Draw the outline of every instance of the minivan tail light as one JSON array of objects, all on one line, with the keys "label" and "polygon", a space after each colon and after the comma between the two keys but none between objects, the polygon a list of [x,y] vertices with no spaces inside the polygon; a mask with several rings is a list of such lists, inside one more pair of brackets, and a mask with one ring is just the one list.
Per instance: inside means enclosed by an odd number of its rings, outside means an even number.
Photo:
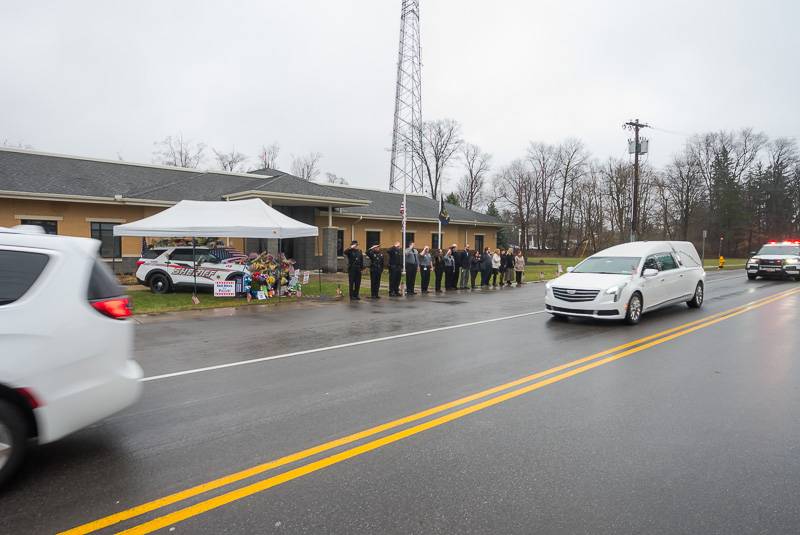
[{"label": "minivan tail light", "polygon": [[36,409],[42,406],[41,402],[39,400],[33,393],[30,388],[24,387],[14,389],[18,394],[23,397],[26,402],[32,409]]},{"label": "minivan tail light", "polygon": [[115,298],[93,301],[89,304],[98,311],[107,316],[116,319],[122,319],[131,316],[131,304],[128,297],[117,297]]},{"label": "minivan tail light", "polygon": [[136,262],[136,266],[138,267],[146,263],[146,261],[144,260],[137,260]]}]

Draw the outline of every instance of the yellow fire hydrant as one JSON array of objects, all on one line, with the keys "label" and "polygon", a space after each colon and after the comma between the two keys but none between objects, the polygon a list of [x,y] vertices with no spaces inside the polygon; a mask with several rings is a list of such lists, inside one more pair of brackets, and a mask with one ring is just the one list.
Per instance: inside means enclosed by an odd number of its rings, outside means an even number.
[{"label": "yellow fire hydrant", "polygon": [[719,258],[719,268],[720,270],[724,269],[725,264],[725,260],[724,256],[720,255]]}]

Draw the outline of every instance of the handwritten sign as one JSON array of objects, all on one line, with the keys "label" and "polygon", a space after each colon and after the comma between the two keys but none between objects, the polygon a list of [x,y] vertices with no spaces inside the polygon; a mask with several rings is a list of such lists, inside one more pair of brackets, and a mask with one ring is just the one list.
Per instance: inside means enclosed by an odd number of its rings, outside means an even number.
[{"label": "handwritten sign", "polygon": [[302,284],[308,284],[309,282],[310,275],[310,271],[305,271],[303,275]]},{"label": "handwritten sign", "polygon": [[221,281],[217,280],[219,281],[214,281],[214,297],[236,297],[236,281]]}]

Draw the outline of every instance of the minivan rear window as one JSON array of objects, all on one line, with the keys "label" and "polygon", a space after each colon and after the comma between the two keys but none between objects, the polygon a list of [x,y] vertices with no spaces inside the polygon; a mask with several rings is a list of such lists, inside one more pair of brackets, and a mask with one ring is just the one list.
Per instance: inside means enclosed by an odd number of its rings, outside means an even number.
[{"label": "minivan rear window", "polygon": [[0,250],[0,306],[9,304],[19,299],[29,291],[41,274],[49,261],[47,254],[13,250]]},{"label": "minivan rear window", "polygon": [[88,288],[87,296],[90,301],[110,298],[122,296],[124,293],[122,286],[117,282],[116,278],[106,264],[99,258],[95,260],[91,273]]}]

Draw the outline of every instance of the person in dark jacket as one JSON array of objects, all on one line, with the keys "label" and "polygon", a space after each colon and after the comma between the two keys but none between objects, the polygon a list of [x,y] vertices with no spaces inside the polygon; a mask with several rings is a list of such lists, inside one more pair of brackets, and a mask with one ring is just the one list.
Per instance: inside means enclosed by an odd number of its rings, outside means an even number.
[{"label": "person in dark jacket", "polygon": [[[460,262],[460,256],[457,250],[457,244],[452,244],[449,249],[451,257],[452,257],[454,262],[454,266],[451,284],[449,289],[455,289],[458,285],[459,280]],[[445,285],[447,289],[447,282]]]},{"label": "person in dark jacket", "polygon": [[380,299],[379,291],[383,269],[384,269],[384,258],[382,253],[380,250],[380,245],[376,244],[369,248],[366,254],[370,261],[370,268],[369,266],[370,275],[371,297],[375,299]]},{"label": "person in dark jacket", "polygon": [[504,263],[506,285],[511,286],[515,276],[514,273],[514,253],[513,249],[509,248],[506,252],[505,259],[505,265]]},{"label": "person in dark jacket", "polygon": [[449,248],[445,253],[442,259],[445,273],[445,290],[456,290],[456,259],[453,254],[453,249]]},{"label": "person in dark jacket", "polygon": [[400,246],[400,242],[396,242],[387,252],[388,256],[389,282],[389,295],[393,297],[400,297],[400,283],[402,274],[403,258],[403,253]]},{"label": "person in dark jacket", "polygon": [[414,242],[411,242],[405,251],[406,284],[406,295],[415,295],[415,285],[417,272],[419,268],[420,262],[419,253],[415,246]]},{"label": "person in dark jacket", "polygon": [[343,252],[348,262],[347,269],[348,273],[349,291],[349,296],[351,300],[360,300],[359,296],[361,281],[361,273],[364,267],[364,257],[362,252],[358,247],[358,242],[353,240],[349,248]]},{"label": "person in dark jacket", "polygon": [[471,289],[475,290],[476,286],[476,280],[478,276],[482,269],[482,256],[480,251],[476,250],[470,259],[470,270],[469,268],[470,275]]},{"label": "person in dark jacket", "polygon": [[444,258],[443,253],[441,249],[436,249],[433,256],[434,285],[436,294],[442,292],[442,279],[445,271]]},{"label": "person in dark jacket", "polygon": [[491,273],[492,258],[489,247],[485,247],[481,255],[481,287],[488,287]]},{"label": "person in dark jacket", "polygon": [[472,256],[473,256],[468,245],[466,245],[464,250],[459,253],[459,257],[457,264],[460,268],[460,274],[459,289],[467,289],[467,285],[471,270]]}]

